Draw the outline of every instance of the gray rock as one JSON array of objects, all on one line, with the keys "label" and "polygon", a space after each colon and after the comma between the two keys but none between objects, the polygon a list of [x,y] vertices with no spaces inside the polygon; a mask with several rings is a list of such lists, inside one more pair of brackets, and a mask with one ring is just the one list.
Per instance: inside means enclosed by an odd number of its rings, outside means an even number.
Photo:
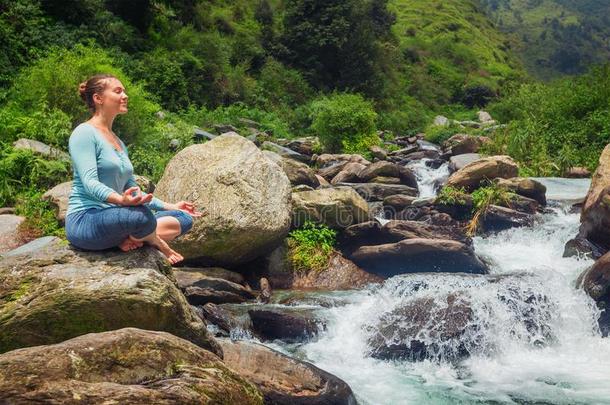
[{"label": "gray rock", "polygon": [[194,140],[200,142],[204,140],[211,140],[217,137],[219,135],[215,135],[196,127],[194,129],[194,137],[193,135]]},{"label": "gray rock", "polygon": [[417,189],[403,185],[386,184],[378,183],[340,183],[336,186],[345,186],[353,188],[358,194],[367,201],[382,201],[387,197],[393,195],[400,194],[412,196],[417,196],[418,192]]},{"label": "gray rock", "polygon": [[310,157],[296,152],[291,149],[277,144],[269,141],[264,141],[261,146],[261,149],[271,151],[279,155],[284,158],[292,159],[303,163],[307,163],[310,161]]},{"label": "gray rock", "polygon": [[42,199],[48,201],[55,210],[55,216],[58,221],[63,225],[64,224],[67,210],[69,197],[72,190],[73,181],[69,181],[60,184],[54,187],[43,194]]},{"label": "gray rock", "polygon": [[481,159],[483,157],[477,153],[467,153],[465,154],[455,155],[450,157],[450,162],[449,167],[451,171],[456,171],[461,169],[471,163]]},{"label": "gray rock", "polygon": [[478,111],[477,115],[478,117],[478,121],[482,123],[487,123],[485,122],[493,121],[493,119],[489,113],[485,111]]},{"label": "gray rock", "polygon": [[435,126],[449,126],[450,123],[448,118],[441,115],[437,115],[434,119],[433,124]]},{"label": "gray rock", "polygon": [[22,244],[21,238],[19,235],[18,229],[25,219],[24,217],[10,214],[2,214],[0,217],[0,254],[3,254],[16,248]]},{"label": "gray rock", "polygon": [[63,151],[53,147],[47,145],[39,141],[30,139],[20,138],[12,144],[15,149],[21,149],[30,150],[35,153],[42,155],[49,158],[70,162],[70,158],[69,154]]},{"label": "gray rock", "polygon": [[190,200],[197,206],[206,210],[208,215],[195,219],[192,230],[170,244],[186,258],[201,264],[235,265],[247,262],[270,251],[289,232],[291,215],[290,192],[290,183],[284,171],[274,162],[266,158],[253,143],[238,135],[226,134],[203,144],[197,144],[184,148],[172,158],[166,167],[163,177],[157,186],[156,196],[166,201]]},{"label": "gray rock", "polygon": [[365,200],[363,200],[351,187],[334,187],[296,193],[292,193],[293,207],[293,225],[297,227],[309,220],[325,224],[332,228],[344,228],[353,224],[369,220],[370,216],[369,210]]},{"label": "gray rock", "polygon": [[196,305],[203,305],[209,302],[216,304],[231,303],[241,303],[255,298],[255,294],[250,290],[241,285],[222,278],[218,278],[207,276],[199,272],[189,271],[182,271],[174,269],[173,274],[177,282],[178,287],[183,291],[189,303]]}]

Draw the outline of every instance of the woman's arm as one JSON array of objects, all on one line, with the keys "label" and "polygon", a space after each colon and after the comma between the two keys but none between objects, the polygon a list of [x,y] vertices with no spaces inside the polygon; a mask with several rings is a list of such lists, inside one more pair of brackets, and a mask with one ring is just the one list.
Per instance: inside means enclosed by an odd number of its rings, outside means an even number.
[{"label": "woman's arm", "polygon": [[[172,205],[152,196],[152,200],[146,205],[150,208],[158,211],[175,209],[170,206]],[[135,187],[140,188],[135,179],[133,175],[128,179],[124,190]],[[149,195],[149,194],[141,191],[142,196],[145,197]]]}]

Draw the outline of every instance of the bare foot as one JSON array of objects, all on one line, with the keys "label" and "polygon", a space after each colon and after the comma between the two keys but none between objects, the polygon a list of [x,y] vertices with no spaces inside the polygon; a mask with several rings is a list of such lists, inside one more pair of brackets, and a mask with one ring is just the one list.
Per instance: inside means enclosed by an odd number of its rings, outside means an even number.
[{"label": "bare foot", "polygon": [[184,259],[182,255],[170,248],[168,244],[160,238],[158,238],[158,243],[154,246],[159,250],[167,257],[171,264],[174,264],[179,262],[183,260]]},{"label": "bare foot", "polygon": [[143,246],[143,242],[135,240],[130,236],[124,240],[119,246],[120,249],[125,252],[133,250],[139,248]]}]

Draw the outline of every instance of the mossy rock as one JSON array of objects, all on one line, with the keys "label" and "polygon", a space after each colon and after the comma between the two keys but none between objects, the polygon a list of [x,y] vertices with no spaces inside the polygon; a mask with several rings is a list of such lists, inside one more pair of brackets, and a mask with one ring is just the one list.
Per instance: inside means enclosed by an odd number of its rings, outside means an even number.
[{"label": "mossy rock", "polygon": [[197,317],[171,278],[171,268],[168,261],[157,251],[151,248],[145,248],[126,253],[116,250],[100,252],[84,252],[75,250],[57,238],[42,238],[6,254],[0,262],[0,353],[22,347],[55,343],[90,332],[100,332],[127,327],[166,331],[191,341],[221,355],[221,350],[214,340],[208,335],[205,324]]}]

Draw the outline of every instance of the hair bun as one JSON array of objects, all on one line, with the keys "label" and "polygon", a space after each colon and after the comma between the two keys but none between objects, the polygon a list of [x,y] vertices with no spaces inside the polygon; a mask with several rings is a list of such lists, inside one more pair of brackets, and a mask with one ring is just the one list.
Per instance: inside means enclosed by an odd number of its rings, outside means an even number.
[{"label": "hair bun", "polygon": [[86,89],[86,82],[81,82],[83,83],[80,83],[79,88],[79,92],[82,96],[85,93]]}]

